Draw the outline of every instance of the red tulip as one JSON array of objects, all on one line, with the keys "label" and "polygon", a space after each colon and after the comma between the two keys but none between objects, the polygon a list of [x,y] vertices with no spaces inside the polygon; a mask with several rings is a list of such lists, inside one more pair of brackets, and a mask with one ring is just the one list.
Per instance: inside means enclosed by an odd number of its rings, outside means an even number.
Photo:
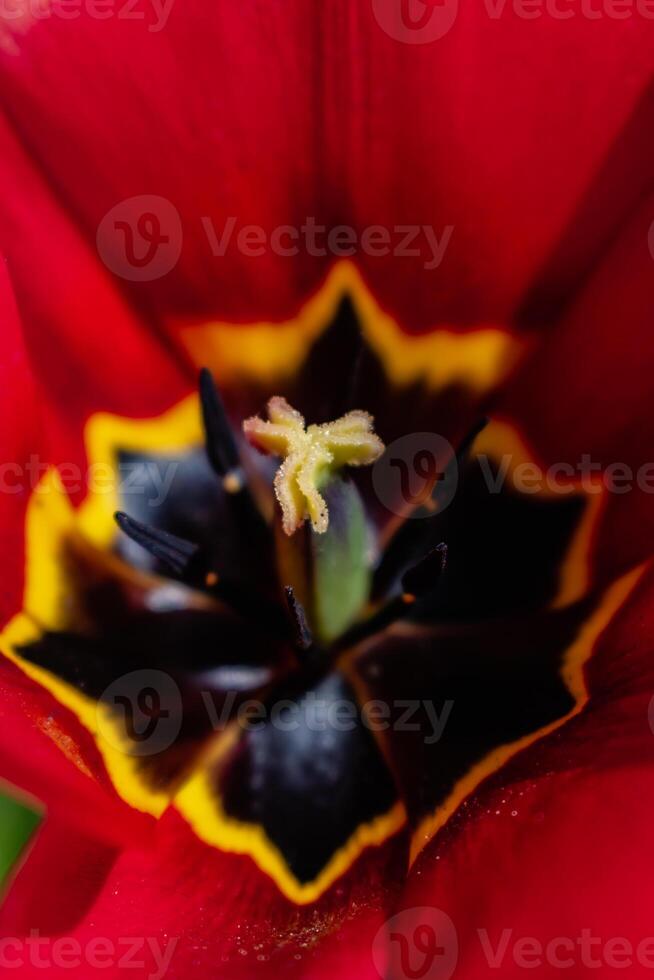
[{"label": "red tulip", "polygon": [[1,312],[2,316],[0,526],[4,564],[0,674],[0,779],[44,815],[0,905],[0,964],[38,977],[41,971],[187,977],[320,976],[469,978],[626,970],[642,976],[654,965],[648,804],[654,797],[650,725],[652,548],[654,544],[650,314],[654,305],[650,224],[652,26],[646,4],[552,5],[361,2],[207,5],[52,0],[52,6],[7,6],[0,21]]}]

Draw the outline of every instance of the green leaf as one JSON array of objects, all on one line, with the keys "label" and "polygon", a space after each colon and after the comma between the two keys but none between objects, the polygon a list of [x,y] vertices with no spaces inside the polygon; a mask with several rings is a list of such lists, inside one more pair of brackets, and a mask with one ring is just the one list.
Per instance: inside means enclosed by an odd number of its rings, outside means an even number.
[{"label": "green leaf", "polygon": [[371,574],[368,555],[369,538],[364,507],[355,483],[335,475],[321,490],[329,508],[329,527],[323,535],[310,531],[313,572],[312,624],[317,637],[322,643],[329,643],[341,634],[357,617],[369,594]]},{"label": "green leaf", "polygon": [[11,795],[11,788],[6,784],[0,784],[0,888],[5,886],[11,873],[24,851],[29,841],[42,819],[42,815],[33,807]]}]

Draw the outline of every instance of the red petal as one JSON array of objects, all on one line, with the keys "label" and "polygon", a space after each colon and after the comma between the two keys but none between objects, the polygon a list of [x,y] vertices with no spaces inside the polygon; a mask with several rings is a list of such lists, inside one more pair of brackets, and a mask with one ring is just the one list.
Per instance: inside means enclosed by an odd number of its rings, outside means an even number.
[{"label": "red petal", "polygon": [[0,321],[2,325],[2,338],[0,354],[0,443],[0,552],[3,562],[3,587],[0,593],[0,619],[2,623],[20,607],[23,583],[24,543],[23,525],[29,490],[22,477],[29,454],[39,450],[39,417],[35,404],[33,381],[26,354],[6,264],[0,259]]},{"label": "red petal", "polygon": [[[213,256],[201,219],[210,217],[218,237],[230,216],[236,216],[239,228],[252,222],[271,230],[282,224],[302,224],[307,216],[327,211],[319,174],[330,167],[323,138],[321,71],[315,48],[323,32],[314,12],[297,0],[273,10],[250,0],[236,8],[228,2],[210,8],[201,0],[172,6],[166,29],[156,31],[156,23],[118,17],[100,20],[87,16],[65,21],[54,16],[17,40],[21,55],[3,59],[4,84],[11,88],[16,131],[73,210],[93,249],[101,220],[118,203],[135,195],[155,195],[170,203],[182,219],[183,243],[180,260],[172,272],[152,282],[133,283],[116,278],[149,311],[186,314],[216,309],[237,321],[291,313],[298,297],[319,281],[324,258],[300,265],[281,255],[251,258],[232,244],[225,257]],[[38,127],[32,126],[32,112],[42,119]]]},{"label": "red petal", "polygon": [[71,823],[62,816],[48,815],[34,842],[28,851],[5,900],[0,908],[0,931],[3,936],[28,936],[33,929],[45,935],[63,933],[75,927],[84,911],[94,900],[115,858],[116,852],[112,847],[78,830],[71,834]]},{"label": "red petal", "polygon": [[651,338],[654,285],[652,258],[647,246],[653,198],[649,197],[625,227],[606,258],[598,265],[574,304],[529,363],[521,370],[503,402],[503,410],[520,419],[526,433],[547,465],[562,463],[572,466],[578,476],[584,453],[597,471],[592,476],[598,479],[600,467],[607,472],[606,485],[612,488],[612,471],[617,478],[616,489],[608,493],[608,504],[595,552],[600,577],[614,574],[650,555],[654,544],[654,469],[651,452],[654,441],[654,417],[651,410],[651,379],[654,372],[654,349]]},{"label": "red petal", "polygon": [[[523,949],[514,945],[522,937],[533,937],[545,948],[544,965],[530,970],[534,976],[554,976],[552,956],[575,956],[576,975],[585,975],[582,958],[584,929],[603,940],[592,947],[592,956],[610,968],[605,942],[624,936],[635,949],[629,976],[648,975],[635,953],[640,942],[652,935],[649,895],[654,863],[650,846],[650,814],[654,799],[654,771],[651,766],[652,736],[648,726],[648,708],[652,687],[652,592],[654,577],[650,574],[604,634],[589,673],[592,696],[588,708],[557,735],[527,750],[486,786],[432,844],[415,865],[399,908],[435,907],[450,916],[458,934],[459,950],[457,977],[476,979],[499,974],[486,960],[484,941],[498,947],[504,929],[512,930],[500,976],[522,977],[525,967],[515,961]],[[547,950],[547,944],[561,936],[572,942],[572,949]]]},{"label": "red petal", "polygon": [[91,412],[101,410],[133,415],[156,415],[187,392],[193,383],[155,336],[149,336],[73,224],[4,121],[0,119],[0,175],[5,191],[0,202],[0,248],[5,250],[19,306],[26,348],[37,381],[39,402],[43,408],[42,425],[50,454],[44,459],[83,465],[84,458],[81,440],[82,425]]},{"label": "red petal", "polygon": [[70,712],[57,702],[48,691],[26,678],[18,668],[0,655],[0,776],[32,796],[47,808],[47,813],[67,822],[70,831],[86,833],[96,838],[114,843],[144,838],[151,824],[151,819],[131,809],[116,794],[107,775],[99,753],[90,735]]},{"label": "red petal", "polygon": [[[119,949],[121,941],[130,936],[148,937],[164,951],[169,945],[172,959],[166,975],[171,980],[186,980],[193,972],[209,977],[252,978],[278,975],[280,969],[288,976],[327,978],[337,973],[345,978],[363,976],[357,970],[388,910],[403,861],[395,845],[371,852],[315,906],[298,907],[286,900],[248,858],[222,854],[201,844],[173,810],[158,823],[152,850],[126,850],[114,864],[98,897],[72,935],[84,949],[95,937],[104,936]],[[83,962],[78,970],[64,970],[61,975],[88,976],[88,966]],[[106,976],[123,976],[114,961],[114,969],[106,971]],[[141,950],[151,972],[152,957]]]},{"label": "red petal", "polygon": [[[30,681],[0,653],[0,777],[8,780],[46,805],[49,813],[65,818],[71,828],[91,828],[96,836],[112,841],[129,839],[144,832],[144,818],[136,815],[115,796],[96,747],[71,713],[65,709],[44,689]],[[6,269],[3,262],[0,266],[0,316],[3,326],[0,365],[0,458],[2,462],[0,491],[0,541],[3,564],[3,586],[0,598],[0,617],[3,625],[21,608],[23,596],[25,555],[25,508],[35,481],[29,463],[34,460],[42,464],[49,458],[44,448],[43,427],[49,413],[40,411],[43,402],[38,399]],[[75,402],[71,396],[65,404]]]},{"label": "red petal", "polygon": [[398,2],[375,0],[369,5],[351,4],[327,42],[350,46],[346,76],[350,105],[340,134],[357,226],[430,223],[440,238],[446,225],[453,229],[441,264],[433,271],[424,270],[425,256],[361,260],[380,301],[411,327],[422,329],[438,321],[456,324],[523,321],[523,301],[536,283],[546,296],[566,285],[571,272],[583,267],[610,236],[615,222],[636,199],[651,171],[645,125],[640,125],[624,159],[604,177],[599,207],[581,212],[608,152],[625,138],[625,128],[652,76],[651,25],[606,17],[590,20],[578,13],[564,20],[537,12],[525,17],[520,4],[428,4],[431,14],[423,38],[433,29],[437,39],[423,44],[402,43],[402,39],[415,40],[418,32],[400,31],[400,41],[379,28],[399,27]]},{"label": "red petal", "polygon": [[[238,5],[192,1],[173,7],[164,26],[146,4],[139,19],[53,16],[14,40],[19,55],[3,57],[3,90],[9,93],[16,130],[77,216],[90,243],[102,219],[119,202],[143,193],[164,198],[181,216],[184,242],[179,263],[169,274],[151,283],[124,284],[151,310],[243,320],[287,317],[318,281],[329,256],[250,256],[232,244],[224,257],[213,257],[200,219],[210,217],[218,234],[231,215],[239,228],[252,221],[268,234],[281,225],[301,226],[310,216],[319,224],[352,224],[359,234],[370,225],[384,225],[399,246],[396,224],[430,225],[440,242],[447,227],[453,230],[440,266],[424,269],[433,257],[423,237],[404,248],[420,247],[418,255],[359,256],[363,268],[385,305],[413,330],[439,323],[506,323],[515,317],[535,280],[545,294],[588,264],[643,188],[647,126],[627,128],[651,77],[652,24],[643,19],[585,16],[575,9],[564,19],[510,4],[439,6],[425,30],[437,29],[432,43],[412,44],[411,30],[397,35],[397,4],[387,0],[362,5],[340,0],[315,12],[296,0],[274,8],[249,0]],[[583,204],[598,174],[601,201],[611,200],[603,218]],[[607,175],[599,172],[615,141],[632,140]],[[566,232],[575,225],[574,246]]]}]

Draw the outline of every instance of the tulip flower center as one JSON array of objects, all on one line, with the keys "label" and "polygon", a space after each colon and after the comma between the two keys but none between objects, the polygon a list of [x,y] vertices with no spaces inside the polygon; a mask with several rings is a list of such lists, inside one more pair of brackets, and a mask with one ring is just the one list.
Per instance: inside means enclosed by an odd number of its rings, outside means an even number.
[{"label": "tulip flower center", "polygon": [[[234,431],[226,415],[219,392],[209,372],[203,371],[200,378],[200,400],[205,432],[207,456],[219,479],[245,554],[246,546],[257,553],[255,564],[263,571],[263,588],[246,586],[218,572],[208,549],[119,512],[115,517],[122,531],[154,556],[161,567],[195,588],[210,593],[250,620],[255,609],[257,620],[278,634],[287,635],[290,615],[291,636],[298,652],[337,650],[387,626],[393,620],[405,616],[414,599],[435,587],[445,564],[446,548],[432,540],[416,551],[413,546],[390,595],[382,593],[371,601],[374,590],[370,519],[355,483],[340,472],[347,467],[360,467],[377,461],[384,451],[384,443],[373,430],[373,416],[362,410],[352,410],[332,422],[306,425],[305,418],[282,397],[275,396],[267,402],[267,420],[254,415],[243,422],[243,430],[250,444],[260,451],[282,459],[272,483],[281,519],[268,526],[249,487]],[[278,522],[284,534],[274,533]]]},{"label": "tulip flower center", "polygon": [[[27,519],[28,579],[26,606],[4,634],[12,660],[71,709],[96,740],[111,778],[126,801],[158,817],[172,802],[201,840],[224,850],[249,854],[293,902],[313,901],[357,859],[363,848],[386,840],[408,820],[415,854],[478,784],[518,751],[578,712],[587,699],[583,671],[597,636],[625,593],[590,594],[584,576],[596,513],[579,491],[561,496],[521,494],[508,479],[496,481],[501,461],[530,458],[503,424],[481,421],[438,466],[440,477],[389,518],[373,480],[355,478],[347,469],[373,463],[385,452],[369,414],[357,409],[323,424],[311,424],[281,396],[268,400],[266,418],[253,416],[233,428],[211,373],[202,371],[199,386],[205,446],[198,437],[197,399],[190,398],[152,425],[128,420],[97,420],[119,469],[134,467],[146,492],[131,494],[127,481],[116,500],[131,511],[115,515],[122,534],[88,540],[87,529],[115,506],[91,500],[79,517],[61,505],[61,494],[37,494]],[[289,385],[289,398],[322,421],[360,402],[354,387],[339,401]],[[394,431],[381,399],[367,387],[381,429],[391,441]],[[251,726],[240,712],[254,697],[263,717]],[[241,425],[249,445],[280,460],[276,470],[239,438]],[[392,414],[409,428],[410,422],[393,402]],[[378,464],[403,461],[390,450]],[[322,380],[318,368],[310,373],[312,389]],[[96,438],[91,458],[103,458]],[[341,724],[344,705],[354,721]],[[157,479],[173,469],[171,482]]]}]

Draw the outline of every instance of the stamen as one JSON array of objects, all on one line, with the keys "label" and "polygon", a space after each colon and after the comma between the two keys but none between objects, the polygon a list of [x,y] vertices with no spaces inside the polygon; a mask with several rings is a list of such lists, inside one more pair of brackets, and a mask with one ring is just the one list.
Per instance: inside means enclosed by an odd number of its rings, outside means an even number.
[{"label": "stamen", "polygon": [[231,494],[238,493],[243,487],[244,483],[237,446],[232,429],[225,411],[221,396],[212,375],[207,369],[200,370],[199,383],[200,400],[205,433],[206,451],[213,469],[222,479],[224,489]]},{"label": "stamen", "polygon": [[436,587],[439,579],[445,569],[447,561],[447,544],[441,543],[407,571],[401,581],[403,591],[389,600],[375,613],[365,621],[354,626],[339,641],[338,648],[342,649],[360,642],[379,632],[405,616],[416,601]]},{"label": "stamen", "polygon": [[273,397],[268,403],[268,422],[254,415],[243,423],[244,432],[252,445],[264,452],[281,457],[283,461],[275,477],[274,486],[276,495],[282,510],[282,525],[286,535],[292,535],[309,518],[316,533],[325,533],[329,520],[327,505],[320,492],[321,487],[331,474],[342,467],[367,465],[377,460],[384,450],[384,444],[373,431],[373,418],[366,412],[355,410],[332,422],[306,427],[304,417],[280,397]]},{"label": "stamen", "polygon": [[447,560],[447,546],[443,541],[407,571],[402,578],[402,585],[404,592],[418,596],[428,592],[435,587],[446,566]]},{"label": "stamen", "polygon": [[298,600],[292,587],[287,585],[284,590],[287,602],[288,608],[292,618],[295,632],[295,639],[298,647],[305,652],[311,649],[314,645],[314,640],[313,635],[307,621],[306,613],[302,603]]},{"label": "stamen", "polygon": [[182,576],[188,573],[190,567],[200,552],[200,546],[167,532],[143,523],[122,512],[117,512],[114,516],[117,524],[126,535],[166,565],[174,574]]},{"label": "stamen", "polygon": [[264,597],[248,590],[237,583],[223,580],[214,570],[202,570],[201,547],[174,535],[145,524],[120,511],[114,515],[119,527],[133,540],[162,562],[176,575],[184,578],[195,587],[202,586],[237,613],[264,630],[271,629],[281,636],[287,633],[287,622],[281,608]]}]

